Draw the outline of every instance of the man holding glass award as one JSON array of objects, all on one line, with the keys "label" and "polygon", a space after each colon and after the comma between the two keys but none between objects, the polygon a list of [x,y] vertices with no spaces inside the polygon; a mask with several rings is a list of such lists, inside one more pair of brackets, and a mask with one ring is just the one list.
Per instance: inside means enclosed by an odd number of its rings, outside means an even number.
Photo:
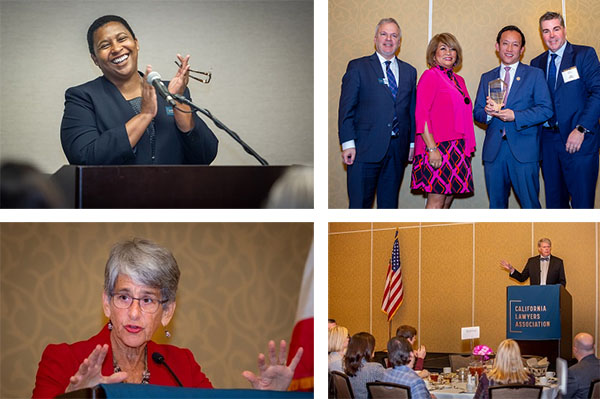
[{"label": "man holding glass award", "polygon": [[481,77],[474,108],[474,120],[487,126],[483,149],[484,171],[487,191],[491,208],[507,208],[511,184],[522,208],[541,208],[539,200],[539,126],[553,115],[552,103],[549,91],[542,71],[519,62],[525,47],[525,37],[518,27],[510,25],[501,29],[497,36],[495,47],[501,61],[501,65],[488,72],[484,73]]}]

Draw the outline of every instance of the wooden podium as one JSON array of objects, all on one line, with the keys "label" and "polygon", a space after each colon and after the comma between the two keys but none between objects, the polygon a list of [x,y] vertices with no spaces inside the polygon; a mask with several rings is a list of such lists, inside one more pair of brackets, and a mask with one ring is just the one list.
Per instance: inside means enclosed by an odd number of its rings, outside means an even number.
[{"label": "wooden podium", "polygon": [[206,166],[202,165],[152,166],[88,166],[64,165],[50,178],[63,192],[69,208],[184,208],[188,209],[201,208],[260,208],[266,200],[273,183],[287,170],[288,166]]},{"label": "wooden podium", "polygon": [[507,314],[506,337],[517,341],[523,355],[534,355],[547,357],[552,366],[555,365],[557,356],[568,360],[572,358],[572,298],[568,291],[561,285],[537,285],[533,286],[507,286]]}]

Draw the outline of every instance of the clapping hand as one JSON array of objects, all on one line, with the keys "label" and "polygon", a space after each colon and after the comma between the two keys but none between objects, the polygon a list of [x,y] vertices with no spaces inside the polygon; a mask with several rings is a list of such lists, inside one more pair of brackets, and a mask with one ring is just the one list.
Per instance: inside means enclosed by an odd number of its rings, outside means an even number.
[{"label": "clapping hand", "polygon": [[420,348],[415,351],[416,353],[416,357],[419,358],[423,358],[423,360],[426,356],[426,349],[424,345],[421,345]]},{"label": "clapping hand", "polygon": [[109,376],[103,376],[101,373],[103,363],[109,348],[107,344],[103,345],[104,346],[97,345],[90,355],[82,362],[76,374],[70,377],[70,382],[65,391],[66,392],[92,387],[99,384],[108,383],[119,383],[125,380],[129,375],[125,372],[121,372],[115,373]]},{"label": "clapping hand", "polygon": [[182,95],[188,84],[189,80],[189,71],[190,67],[189,63],[190,55],[186,55],[186,57],[182,57],[181,54],[177,54],[177,57],[180,62],[180,66],[174,78],[169,82],[168,88],[168,92]]},{"label": "clapping hand", "polygon": [[303,348],[299,348],[294,357],[287,367],[286,362],[287,352],[286,343],[283,339],[280,343],[279,357],[276,356],[275,342],[271,340],[268,344],[268,351],[270,364],[268,367],[266,363],[265,355],[261,353],[258,356],[258,366],[259,372],[258,377],[250,371],[244,371],[242,374],[252,385],[254,389],[265,390],[269,390],[286,391],[292,380],[296,366],[297,366],[303,353]]}]

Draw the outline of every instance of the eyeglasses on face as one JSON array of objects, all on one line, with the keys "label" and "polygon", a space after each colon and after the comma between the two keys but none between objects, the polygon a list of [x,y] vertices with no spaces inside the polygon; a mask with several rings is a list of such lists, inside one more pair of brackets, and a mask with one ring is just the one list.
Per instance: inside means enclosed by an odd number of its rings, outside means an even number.
[{"label": "eyeglasses on face", "polygon": [[134,300],[138,300],[140,308],[143,312],[148,313],[154,313],[158,310],[159,306],[169,301],[167,300],[160,300],[151,296],[146,296],[141,298],[137,298],[133,297],[126,293],[112,293],[111,296],[113,304],[118,308],[123,309],[128,309],[132,304]]}]

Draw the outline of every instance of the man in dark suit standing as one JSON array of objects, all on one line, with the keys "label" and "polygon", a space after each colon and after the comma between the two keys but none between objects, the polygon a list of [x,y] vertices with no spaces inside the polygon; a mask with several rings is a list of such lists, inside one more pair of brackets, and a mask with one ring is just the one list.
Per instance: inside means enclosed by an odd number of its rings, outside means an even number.
[{"label": "man in dark suit standing", "polygon": [[[525,48],[525,36],[518,27],[510,25],[501,29],[497,35],[495,47],[502,64],[481,76],[473,113],[476,121],[487,126],[482,155],[487,193],[489,197],[490,208],[507,208],[511,184],[522,208],[541,208],[539,200],[539,125],[552,116],[552,103],[542,72],[536,69],[519,62]],[[494,102],[488,95],[488,83],[501,78],[508,87],[501,111],[496,108]]]},{"label": "man in dark suit standing", "polygon": [[522,272],[518,272],[511,264],[504,260],[501,260],[501,266],[510,272],[510,276],[521,282],[526,281],[529,277],[530,281],[530,285],[544,285],[561,284],[566,287],[566,281],[563,260],[557,257],[551,255],[551,241],[547,238],[543,238],[538,241],[538,252],[541,255],[529,258]]},{"label": "man in dark suit standing", "polygon": [[544,71],[553,100],[555,116],[544,124],[541,141],[542,153],[542,172],[544,178],[547,208],[593,208],[598,174],[600,135],[600,63],[593,47],[574,45],[566,41],[566,30],[563,18],[559,13],[547,12],[539,20],[543,39],[548,50],[532,60],[531,65]]},{"label": "man in dark suit standing", "polygon": [[567,392],[563,397],[565,399],[577,398],[578,399],[586,399],[592,396],[589,390],[592,381],[600,378],[600,360],[594,355],[595,351],[594,346],[594,339],[592,335],[582,332],[575,336],[572,350],[573,356],[579,362],[572,366],[568,369]]},{"label": "man in dark suit standing", "polygon": [[381,20],[377,26],[374,40],[376,52],[372,55],[350,61],[342,81],[338,125],[343,162],[347,165],[347,183],[350,208],[371,208],[377,192],[377,208],[397,208],[399,190],[406,164],[412,152],[409,147],[414,141],[414,132],[415,128],[414,115],[416,98],[416,69],[395,56],[400,44],[401,32],[399,25],[392,17]]}]

